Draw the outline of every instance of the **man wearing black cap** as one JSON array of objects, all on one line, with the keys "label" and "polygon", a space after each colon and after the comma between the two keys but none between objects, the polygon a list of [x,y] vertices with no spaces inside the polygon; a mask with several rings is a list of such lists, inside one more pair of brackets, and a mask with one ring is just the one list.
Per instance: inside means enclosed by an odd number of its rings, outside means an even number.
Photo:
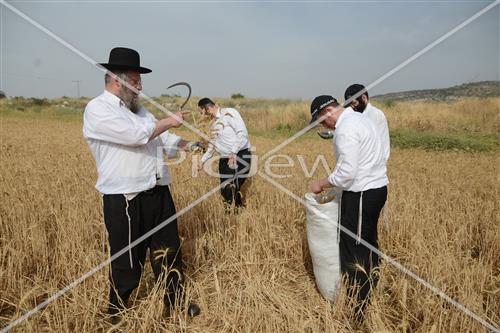
[{"label": "man wearing black cap", "polygon": [[[126,308],[128,297],[139,284],[147,250],[149,247],[151,264],[156,280],[164,282],[165,294],[164,299],[167,306],[173,306],[177,296],[182,295],[182,263],[175,207],[169,188],[171,180],[167,166],[163,162],[163,154],[170,155],[178,149],[187,149],[194,145],[167,131],[168,129],[181,126],[183,119],[183,112],[178,112],[173,116],[158,120],[139,103],[139,94],[142,89],[141,74],[150,73],[150,69],[141,67],[139,55],[135,50],[120,47],[111,50],[108,63],[99,64],[108,70],[105,76],[105,91],[99,96],[91,100],[85,107],[83,133],[96,163],[98,175],[96,187],[103,196],[104,221],[107,229],[111,256],[130,245],[134,241],[166,220],[172,218],[168,224],[111,262],[109,310],[113,322],[118,321],[120,312]],[[190,316],[196,316],[200,311],[197,305],[189,304],[188,309]],[[176,301],[182,303],[182,296]]]},{"label": "man wearing black cap", "polygon": [[346,90],[344,94],[345,102],[350,101],[345,106],[350,106],[355,111],[361,113],[372,120],[380,136],[384,150],[384,155],[387,162],[390,155],[390,143],[389,130],[387,120],[383,112],[374,106],[369,101],[369,95],[364,85],[358,84],[351,84]]},{"label": "man wearing black cap", "polygon": [[232,178],[232,181],[226,183],[221,189],[221,193],[226,207],[226,212],[230,212],[230,207],[234,203],[236,208],[243,207],[241,188],[250,172],[251,160],[250,143],[246,126],[241,116],[237,110],[233,108],[221,108],[210,99],[205,97],[199,100],[198,107],[202,113],[215,119],[212,130],[216,135],[214,139],[210,142],[207,151],[202,157],[198,169],[201,169],[204,163],[210,159],[216,151],[220,154],[219,167],[220,180],[222,184]]},{"label": "man wearing black cap", "polygon": [[312,183],[311,190],[315,193],[319,193],[328,188],[336,187],[342,190],[339,219],[342,226],[350,231],[355,237],[341,231],[339,248],[342,273],[346,275],[350,285],[350,294],[357,297],[356,315],[359,319],[363,318],[364,309],[369,301],[371,287],[376,285],[379,277],[371,272],[380,265],[378,255],[370,250],[361,243],[361,239],[378,248],[377,226],[379,214],[386,201],[388,180],[386,172],[386,161],[381,140],[373,123],[366,117],[350,108],[344,109],[333,96],[323,95],[315,98],[311,105],[312,122],[318,122],[330,129],[334,129],[334,143],[336,158],[336,165],[334,171],[328,177]]}]

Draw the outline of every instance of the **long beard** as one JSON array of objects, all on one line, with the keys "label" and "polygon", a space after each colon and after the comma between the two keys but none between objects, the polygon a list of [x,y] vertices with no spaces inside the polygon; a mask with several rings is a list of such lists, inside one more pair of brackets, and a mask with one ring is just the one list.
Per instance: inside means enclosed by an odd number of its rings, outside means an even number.
[{"label": "long beard", "polygon": [[138,95],[135,95],[133,92],[126,88],[122,88],[120,92],[120,96],[119,96],[127,108],[134,113],[138,113],[141,108],[141,106]]},{"label": "long beard", "polygon": [[359,101],[358,105],[354,108],[353,106],[354,111],[358,112],[363,113],[367,106],[367,103],[362,102],[364,101]]}]

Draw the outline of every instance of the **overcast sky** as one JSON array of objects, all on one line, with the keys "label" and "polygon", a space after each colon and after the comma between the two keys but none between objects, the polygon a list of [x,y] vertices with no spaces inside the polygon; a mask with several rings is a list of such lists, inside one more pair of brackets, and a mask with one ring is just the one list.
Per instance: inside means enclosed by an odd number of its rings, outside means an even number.
[{"label": "overcast sky", "polygon": [[[319,94],[328,93],[342,98],[346,86],[355,82],[369,84],[488,5],[492,1],[431,1],[283,2],[265,3],[261,2],[125,1],[84,2],[9,1],[10,4],[78,49],[97,62],[107,62],[110,49],[116,46],[132,47],[140,52],[142,65],[151,68],[154,72],[143,76],[144,93],[154,97],[167,92],[165,88],[174,82],[186,81],[192,84],[194,95],[226,97],[237,92],[252,97],[309,99]],[[10,96],[30,96],[45,97],[76,96],[76,80],[80,80],[80,95],[95,96],[103,90],[103,72],[41,31],[0,3],[1,38],[0,88]],[[417,89],[446,87],[467,82],[499,79],[500,5],[491,10],[397,73],[372,89],[371,94]],[[180,89],[171,93],[184,93]]]}]

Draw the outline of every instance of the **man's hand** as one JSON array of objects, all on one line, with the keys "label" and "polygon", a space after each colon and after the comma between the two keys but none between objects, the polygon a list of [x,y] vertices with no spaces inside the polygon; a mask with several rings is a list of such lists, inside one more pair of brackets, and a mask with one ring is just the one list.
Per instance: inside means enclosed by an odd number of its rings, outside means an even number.
[{"label": "man's hand", "polygon": [[311,183],[311,191],[316,194],[322,192],[321,181],[315,181]]},{"label": "man's hand", "polygon": [[200,159],[200,161],[198,161],[197,168],[198,171],[201,171],[203,168],[203,163]]},{"label": "man's hand", "polygon": [[324,190],[323,189],[329,188],[333,187],[332,186],[328,180],[328,178],[325,178],[320,180],[312,182],[311,185],[311,191],[316,194],[320,193]]},{"label": "man's hand", "polygon": [[232,169],[236,169],[237,167],[237,165],[236,154],[232,153],[229,156],[228,162],[228,166]]},{"label": "man's hand", "polygon": [[167,118],[167,119],[169,123],[170,127],[176,128],[181,126],[184,120],[184,115],[185,115],[191,112],[192,111],[186,110],[182,110],[184,111],[179,111],[174,114],[174,115]]},{"label": "man's hand", "polygon": [[189,146],[189,150],[193,152],[199,151],[204,152],[205,152],[207,148],[205,144],[204,143],[200,141],[195,141],[197,142],[190,142]]},{"label": "man's hand", "polygon": [[156,126],[153,132],[150,137],[149,141],[153,140],[154,139],[161,134],[171,128],[179,127],[181,126],[184,119],[184,115],[190,112],[189,110],[183,110],[185,111],[181,111],[177,112],[172,116],[158,120],[156,123]]}]

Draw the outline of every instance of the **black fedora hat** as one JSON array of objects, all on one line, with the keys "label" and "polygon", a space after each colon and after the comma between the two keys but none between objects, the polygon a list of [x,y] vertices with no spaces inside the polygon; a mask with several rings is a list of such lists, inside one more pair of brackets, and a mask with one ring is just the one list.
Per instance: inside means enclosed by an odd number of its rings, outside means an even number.
[{"label": "black fedora hat", "polygon": [[140,56],[138,52],[132,49],[123,47],[116,47],[111,50],[109,55],[109,59],[108,63],[100,63],[100,65],[109,70],[136,70],[143,74],[152,72],[150,69],[140,66]]}]

